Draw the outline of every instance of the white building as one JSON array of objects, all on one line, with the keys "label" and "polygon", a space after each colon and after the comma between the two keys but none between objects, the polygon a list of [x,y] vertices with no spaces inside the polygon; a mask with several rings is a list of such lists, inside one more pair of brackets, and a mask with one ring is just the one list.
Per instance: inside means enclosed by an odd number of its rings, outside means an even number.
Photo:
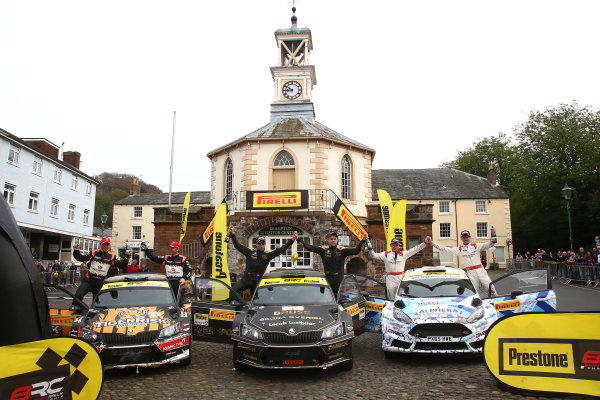
[{"label": "white building", "polygon": [[0,128],[0,176],[4,197],[11,208],[25,240],[29,247],[35,248],[40,259],[49,260],[71,260],[72,244],[79,243],[83,252],[98,246],[99,239],[92,236],[97,181],[79,170],[80,160],[80,152],[63,152],[63,160],[59,159],[59,147],[44,138],[22,139]]}]

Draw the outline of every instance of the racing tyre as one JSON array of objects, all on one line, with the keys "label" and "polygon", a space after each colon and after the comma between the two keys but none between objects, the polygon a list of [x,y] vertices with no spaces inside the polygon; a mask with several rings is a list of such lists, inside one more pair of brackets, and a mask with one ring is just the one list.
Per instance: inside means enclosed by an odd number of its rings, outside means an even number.
[{"label": "racing tyre", "polygon": [[181,361],[180,364],[183,366],[188,366],[191,364],[192,354],[192,346],[191,343],[188,347],[189,353],[189,357]]}]

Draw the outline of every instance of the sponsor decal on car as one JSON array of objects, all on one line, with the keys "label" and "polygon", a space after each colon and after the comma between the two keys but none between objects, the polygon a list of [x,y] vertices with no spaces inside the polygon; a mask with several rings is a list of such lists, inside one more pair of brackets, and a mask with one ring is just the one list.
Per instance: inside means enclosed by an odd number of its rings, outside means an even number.
[{"label": "sponsor decal on car", "polygon": [[59,316],[54,316],[50,315],[50,321],[52,325],[72,325],[77,316],[73,315],[71,316],[65,315],[67,316],[57,315]]},{"label": "sponsor decal on car", "polygon": [[354,304],[346,310],[349,314],[353,316],[357,314],[358,312],[358,304]]},{"label": "sponsor decal on car", "polygon": [[366,308],[368,311],[372,311],[381,312],[383,308],[384,304],[375,302],[367,301],[366,302]]},{"label": "sponsor decal on car", "polygon": [[282,311],[302,311],[304,310],[304,306],[282,306]]},{"label": "sponsor decal on car", "polygon": [[518,299],[514,299],[516,300],[512,300],[496,302],[494,305],[497,312],[502,311],[521,308],[521,301]]},{"label": "sponsor decal on car", "polygon": [[330,360],[341,357],[344,355],[342,352],[339,352],[332,354],[328,356],[329,361]]},{"label": "sponsor decal on car", "polygon": [[194,316],[194,324],[197,325],[201,325],[205,326],[208,325],[208,321],[209,319],[208,314],[203,314],[195,313]]},{"label": "sponsor decal on car", "polygon": [[363,307],[359,309],[359,319],[364,319],[366,315],[366,311],[365,307]]},{"label": "sponsor decal on car", "polygon": [[251,346],[244,343],[238,342],[236,342],[237,348],[245,350],[252,352],[256,352],[257,348],[255,346]]},{"label": "sponsor decal on car", "polygon": [[155,343],[161,352],[165,352],[177,349],[178,348],[185,346],[189,344],[189,336],[186,336],[172,341]]},{"label": "sponsor decal on car", "polygon": [[304,365],[304,360],[283,360],[283,365]]},{"label": "sponsor decal on car", "polygon": [[253,361],[257,361],[257,357],[244,353],[242,353],[242,357]]},{"label": "sponsor decal on car", "polygon": [[327,285],[327,280],[322,277],[301,277],[297,278],[270,278],[261,280],[259,286],[277,285],[288,284],[308,284]]},{"label": "sponsor decal on car", "polygon": [[102,291],[126,287],[161,287],[170,288],[168,282],[160,281],[129,281],[125,282],[117,282],[104,284],[101,289]]},{"label": "sponsor decal on car", "polygon": [[222,320],[227,321],[233,321],[235,317],[235,311],[224,310],[216,309],[210,309],[210,319]]},{"label": "sponsor decal on car", "polygon": [[332,344],[327,347],[327,351],[330,351],[346,347],[350,344],[349,343],[348,341],[343,341],[338,343]]}]

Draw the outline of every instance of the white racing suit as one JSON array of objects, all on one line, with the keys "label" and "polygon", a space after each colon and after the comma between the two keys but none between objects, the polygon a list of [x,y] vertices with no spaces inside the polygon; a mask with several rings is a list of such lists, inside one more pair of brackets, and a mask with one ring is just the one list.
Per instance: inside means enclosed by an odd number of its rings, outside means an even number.
[{"label": "white racing suit", "polygon": [[398,251],[398,253],[394,253],[393,251],[388,251],[377,253],[370,251],[370,257],[376,260],[384,261],[385,267],[385,274],[386,272],[385,280],[387,295],[388,299],[392,300],[395,298],[398,287],[402,279],[402,275],[404,272],[406,260],[426,247],[426,243],[422,243],[406,251]]},{"label": "white racing suit", "polygon": [[481,298],[487,298],[489,294],[489,285],[491,281],[486,271],[481,264],[480,252],[485,251],[492,247],[493,243],[490,241],[486,243],[471,243],[467,245],[462,245],[454,247],[446,247],[433,243],[434,247],[441,251],[449,252],[455,255],[457,255],[462,262],[461,268],[466,270],[467,274]]}]

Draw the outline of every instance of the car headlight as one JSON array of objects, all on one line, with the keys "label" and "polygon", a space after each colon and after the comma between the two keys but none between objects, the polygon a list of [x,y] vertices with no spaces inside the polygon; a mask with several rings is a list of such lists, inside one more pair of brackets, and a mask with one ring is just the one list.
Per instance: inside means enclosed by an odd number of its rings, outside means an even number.
[{"label": "car headlight", "polygon": [[78,333],[78,337],[83,339],[87,341],[88,342],[96,342],[98,339],[98,334],[95,332],[91,330],[86,328],[80,327]]},{"label": "car headlight", "polygon": [[484,315],[484,307],[479,307],[467,318],[467,322],[472,323],[481,319]]},{"label": "car headlight", "polygon": [[241,336],[252,339],[257,340],[262,340],[263,338],[262,332],[250,326],[243,324],[245,325],[241,325]]},{"label": "car headlight", "polygon": [[333,338],[344,335],[344,328],[342,323],[338,323],[334,325],[323,330],[322,335],[322,339]]},{"label": "car headlight", "polygon": [[411,324],[412,320],[409,316],[400,309],[396,307],[394,307],[393,312],[393,317],[397,320],[406,324]]},{"label": "car headlight", "polygon": [[169,337],[177,334],[181,332],[182,332],[182,328],[181,323],[175,323],[161,330],[159,337]]}]

